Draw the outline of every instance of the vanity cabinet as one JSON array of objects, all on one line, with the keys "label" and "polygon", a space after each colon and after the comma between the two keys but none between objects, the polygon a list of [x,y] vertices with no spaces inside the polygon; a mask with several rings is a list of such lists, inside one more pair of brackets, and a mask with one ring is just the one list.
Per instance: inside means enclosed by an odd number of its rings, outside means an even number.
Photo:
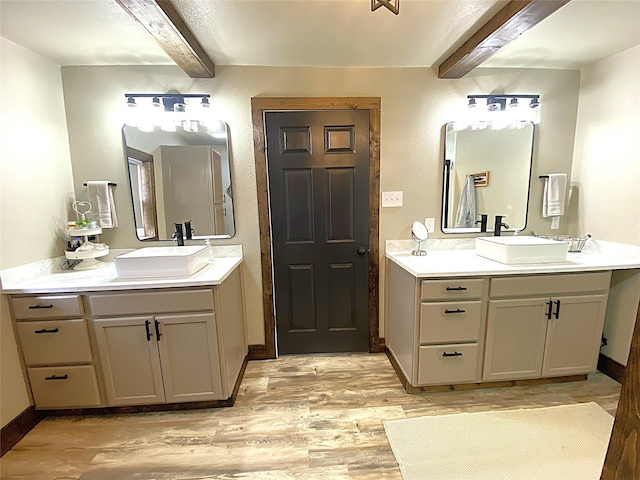
[{"label": "vanity cabinet", "polygon": [[42,409],[98,406],[102,404],[89,334],[88,324],[80,295],[44,295],[42,296],[16,296],[11,298],[10,304],[16,323],[16,332],[32,394],[36,407]]},{"label": "vanity cabinet", "polygon": [[476,278],[445,280],[422,280],[421,285],[421,299],[419,319],[418,384],[423,385],[472,382],[480,381],[480,368],[482,357],[482,349],[479,343],[484,316],[482,309],[484,303],[482,299],[485,287],[485,280]]},{"label": "vanity cabinet", "polygon": [[482,380],[507,380],[571,375],[592,372],[596,369],[610,281],[611,272],[534,276],[515,278],[493,278],[491,282],[489,307],[487,320],[486,353]]},{"label": "vanity cabinet", "polygon": [[140,317],[96,319],[94,323],[109,405],[123,405],[214,400],[223,398],[217,349],[214,312],[175,315],[159,315]]},{"label": "vanity cabinet", "polygon": [[209,402],[208,406],[233,405],[233,393],[240,380],[248,352],[241,263],[235,261],[214,283],[201,285],[175,281],[179,286],[144,288],[144,279],[132,289],[111,290],[107,288],[52,295],[32,295],[13,293],[9,299],[20,355],[36,409],[56,409],[200,402]]},{"label": "vanity cabinet", "polygon": [[611,276],[611,271],[576,273],[437,278],[419,278],[392,261],[388,261],[386,279],[386,317],[385,341],[395,368],[406,381],[406,388],[518,380],[585,374],[596,370]]},{"label": "vanity cabinet", "polygon": [[230,398],[247,354],[240,270],[236,269],[219,285],[212,288],[195,288],[130,292],[110,292],[92,294],[87,298],[92,310],[100,360],[109,406],[224,400]]}]

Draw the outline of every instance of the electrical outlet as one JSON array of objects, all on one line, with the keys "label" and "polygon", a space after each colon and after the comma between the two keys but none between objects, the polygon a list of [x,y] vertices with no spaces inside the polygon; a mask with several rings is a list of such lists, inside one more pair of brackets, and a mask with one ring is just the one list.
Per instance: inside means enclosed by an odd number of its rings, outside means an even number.
[{"label": "electrical outlet", "polygon": [[401,207],[403,204],[403,191],[394,191],[392,192],[382,192],[382,207]]},{"label": "electrical outlet", "polygon": [[433,218],[425,218],[425,225],[429,233],[434,233],[435,229],[435,219]]}]

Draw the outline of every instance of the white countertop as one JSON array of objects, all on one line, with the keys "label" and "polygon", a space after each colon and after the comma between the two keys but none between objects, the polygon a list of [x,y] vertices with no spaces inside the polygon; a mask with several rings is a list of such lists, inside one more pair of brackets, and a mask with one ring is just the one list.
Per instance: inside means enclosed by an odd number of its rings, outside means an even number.
[{"label": "white countertop", "polygon": [[640,268],[640,247],[609,242],[592,241],[581,253],[569,253],[565,262],[559,263],[508,265],[493,261],[475,254],[475,250],[470,248],[463,248],[447,250],[438,249],[428,250],[427,256],[417,256],[411,255],[410,251],[387,251],[386,257],[416,277],[422,278],[431,277],[488,276],[549,273],[561,273],[626,269]]},{"label": "white countertop", "polygon": [[40,294],[67,292],[79,292],[117,290],[129,290],[180,287],[209,286],[220,285],[242,262],[243,258],[240,248],[239,255],[236,250],[227,256],[216,257],[204,268],[194,274],[187,277],[155,278],[125,279],[117,277],[115,266],[114,262],[106,262],[103,267],[91,270],[81,271],[65,271],[60,269],[61,259],[53,259],[4,270],[0,272],[0,276],[2,280],[2,293],[9,294],[35,293]]}]

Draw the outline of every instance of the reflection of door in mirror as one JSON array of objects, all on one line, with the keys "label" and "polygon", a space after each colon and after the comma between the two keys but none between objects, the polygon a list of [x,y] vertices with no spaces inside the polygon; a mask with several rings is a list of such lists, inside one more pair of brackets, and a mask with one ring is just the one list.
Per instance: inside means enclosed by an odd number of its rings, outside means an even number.
[{"label": "reflection of door in mirror", "polygon": [[223,191],[221,167],[221,155],[209,146],[176,146],[162,145],[152,153],[156,167],[156,188],[158,195],[159,209],[164,213],[158,217],[159,231],[164,233],[164,237],[170,237],[174,230],[174,224],[190,221],[194,237],[206,235],[218,235],[224,233],[224,220]]},{"label": "reflection of door in mirror", "polygon": [[154,166],[153,156],[147,153],[131,147],[127,147],[127,158],[134,211],[134,218],[137,237],[142,240],[158,240],[157,229],[156,200],[155,193]]},{"label": "reflection of door in mirror", "polygon": [[[445,158],[443,192],[443,212],[442,225],[444,233],[468,233],[479,232],[480,228],[476,224],[477,218],[466,220],[465,212],[475,208],[475,217],[485,213],[490,219],[502,214],[512,230],[523,230],[526,226],[532,156],[534,126],[530,123],[521,129],[509,129],[493,130],[489,128],[480,130],[467,129],[455,131],[450,123],[446,128]],[[465,222],[461,222],[460,218],[465,218]]]}]

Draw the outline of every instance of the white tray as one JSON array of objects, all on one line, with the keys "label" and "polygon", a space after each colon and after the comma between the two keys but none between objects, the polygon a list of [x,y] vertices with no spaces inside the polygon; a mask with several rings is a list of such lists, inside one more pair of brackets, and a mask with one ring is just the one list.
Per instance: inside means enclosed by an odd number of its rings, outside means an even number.
[{"label": "white tray", "polygon": [[79,236],[90,236],[102,234],[102,230],[101,226],[96,228],[69,228],[66,230],[68,236],[76,237]]},{"label": "white tray", "polygon": [[104,256],[109,253],[109,247],[104,248],[96,250],[80,251],[65,251],[65,258],[75,260],[80,260],[96,258]]}]

